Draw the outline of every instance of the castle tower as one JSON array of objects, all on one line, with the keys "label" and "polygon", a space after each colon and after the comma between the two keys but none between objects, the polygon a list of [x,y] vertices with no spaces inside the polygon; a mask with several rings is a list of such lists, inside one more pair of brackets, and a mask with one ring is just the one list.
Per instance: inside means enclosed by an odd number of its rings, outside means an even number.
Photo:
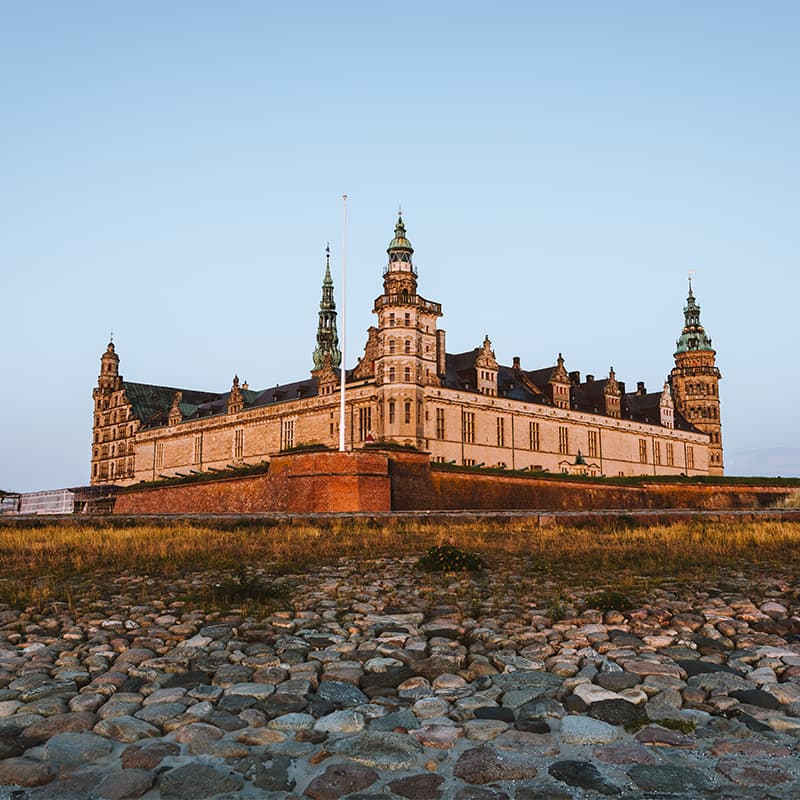
[{"label": "castle tower", "polygon": [[709,475],[722,475],[724,470],[718,386],[721,375],[715,363],[715,353],[710,340],[700,322],[700,306],[696,303],[690,279],[687,301],[684,311],[685,322],[674,353],[675,364],[670,377],[675,408],[684,418],[710,437],[709,456]]},{"label": "castle tower", "polygon": [[438,365],[443,359],[437,359],[438,348],[443,347],[443,337],[437,337],[436,321],[441,315],[441,305],[427,300],[417,294],[417,274],[412,261],[413,249],[407,237],[403,217],[399,214],[392,241],[387,249],[388,263],[384,270],[384,294],[376,299],[373,310],[378,319],[375,373],[381,404],[378,435],[384,438],[420,446],[424,446],[423,386],[440,384]]},{"label": "castle tower", "polygon": [[134,475],[134,452],[133,437],[139,421],[132,421],[131,407],[126,396],[122,378],[119,374],[119,359],[112,339],[101,357],[101,364],[97,387],[93,391],[94,406],[92,456],[90,480],[91,484],[129,481]]},{"label": "castle tower", "polygon": [[317,346],[313,353],[314,371],[321,370],[327,366],[331,368],[338,368],[341,363],[341,358],[336,321],[337,315],[334,297],[334,287],[330,271],[330,247],[326,246],[326,267],[322,287],[322,295],[319,308],[319,318],[316,338]]},{"label": "castle tower", "polygon": [[109,393],[120,388],[122,380],[119,374],[119,357],[115,351],[113,340],[108,343],[106,350],[101,357],[101,367],[100,374],[98,378],[98,390],[103,393]]}]

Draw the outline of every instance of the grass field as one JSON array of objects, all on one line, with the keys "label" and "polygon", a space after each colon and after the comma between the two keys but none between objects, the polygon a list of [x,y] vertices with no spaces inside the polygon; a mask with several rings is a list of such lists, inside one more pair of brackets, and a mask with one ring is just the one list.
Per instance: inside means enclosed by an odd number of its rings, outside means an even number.
[{"label": "grass field", "polygon": [[480,555],[487,571],[513,569],[528,574],[605,586],[611,575],[617,585],[664,579],[697,582],[724,570],[754,570],[796,575],[800,569],[800,523],[779,522],[679,524],[646,528],[625,525],[623,520],[605,527],[542,528],[520,523],[446,526],[414,521],[390,527],[370,526],[342,520],[324,526],[244,527],[229,530],[188,525],[165,526],[0,528],[0,602],[7,607],[43,606],[54,601],[66,602],[89,591],[97,597],[112,591],[119,576],[138,576],[151,595],[160,583],[195,573],[220,577],[198,602],[231,604],[238,594],[269,599],[264,577],[311,574],[316,566],[346,559],[422,556],[431,545],[452,544]]}]

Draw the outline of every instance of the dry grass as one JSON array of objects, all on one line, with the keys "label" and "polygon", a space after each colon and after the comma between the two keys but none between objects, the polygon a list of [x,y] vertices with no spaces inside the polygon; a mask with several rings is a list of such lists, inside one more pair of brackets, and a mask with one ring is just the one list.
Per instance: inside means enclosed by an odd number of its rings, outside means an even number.
[{"label": "dry grass", "polygon": [[341,558],[420,556],[432,545],[451,543],[481,554],[489,571],[512,562],[529,573],[555,575],[604,576],[697,579],[721,569],[748,567],[796,573],[800,564],[800,523],[698,523],[648,527],[537,528],[522,521],[510,524],[450,525],[412,521],[391,527],[370,526],[345,520],[325,526],[250,527],[230,530],[187,525],[92,528],[87,526],[28,528],[0,528],[0,601],[13,605],[65,597],[76,583],[94,583],[99,591],[121,575],[162,579],[179,578],[193,572],[243,575],[246,567],[262,569],[270,576],[306,573],[318,564],[332,563]]}]

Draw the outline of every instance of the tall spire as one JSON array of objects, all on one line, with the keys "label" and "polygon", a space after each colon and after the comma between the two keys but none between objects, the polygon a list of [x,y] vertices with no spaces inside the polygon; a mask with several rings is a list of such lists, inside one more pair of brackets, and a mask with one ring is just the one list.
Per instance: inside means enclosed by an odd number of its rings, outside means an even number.
[{"label": "tall spire", "polygon": [[713,351],[711,339],[706,333],[700,322],[700,307],[697,303],[693,292],[691,275],[690,274],[687,302],[684,308],[684,326],[676,344],[676,353],[701,350]]},{"label": "tall spire", "polygon": [[322,285],[322,295],[319,308],[319,319],[316,339],[317,346],[313,353],[314,369],[318,370],[324,367],[329,357],[331,367],[336,368],[340,367],[341,359],[336,322],[337,313],[334,297],[334,286],[330,270],[330,248],[328,244],[325,251],[326,255],[326,264],[325,273]]}]

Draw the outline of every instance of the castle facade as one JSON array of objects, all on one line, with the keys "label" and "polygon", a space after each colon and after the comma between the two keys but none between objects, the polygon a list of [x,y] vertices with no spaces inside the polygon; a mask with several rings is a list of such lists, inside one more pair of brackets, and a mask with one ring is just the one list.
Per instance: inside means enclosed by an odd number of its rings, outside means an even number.
[{"label": "castle facade", "polygon": [[[641,382],[630,393],[612,368],[603,378],[568,370],[560,353],[554,364],[529,371],[516,357],[510,366],[498,364],[489,337],[468,353],[447,354],[444,331],[436,326],[443,307],[419,295],[411,245],[402,218],[398,219],[383,275],[383,292],[373,303],[377,324],[369,328],[363,355],[346,375],[345,441],[349,449],[404,445],[428,452],[433,461],[472,466],[591,475],[722,475],[723,459],[718,385],[720,377],[711,343],[700,322],[700,309],[690,288],[671,374],[661,390],[650,394]],[[336,325],[336,309],[328,255],[326,261],[312,371],[306,379],[257,391],[235,377],[229,390],[219,393],[123,381],[114,342],[103,352],[97,387],[93,390],[94,410],[91,483],[125,485],[202,472],[215,472],[268,461],[273,454],[315,445],[337,448],[339,440],[341,358]]]}]

